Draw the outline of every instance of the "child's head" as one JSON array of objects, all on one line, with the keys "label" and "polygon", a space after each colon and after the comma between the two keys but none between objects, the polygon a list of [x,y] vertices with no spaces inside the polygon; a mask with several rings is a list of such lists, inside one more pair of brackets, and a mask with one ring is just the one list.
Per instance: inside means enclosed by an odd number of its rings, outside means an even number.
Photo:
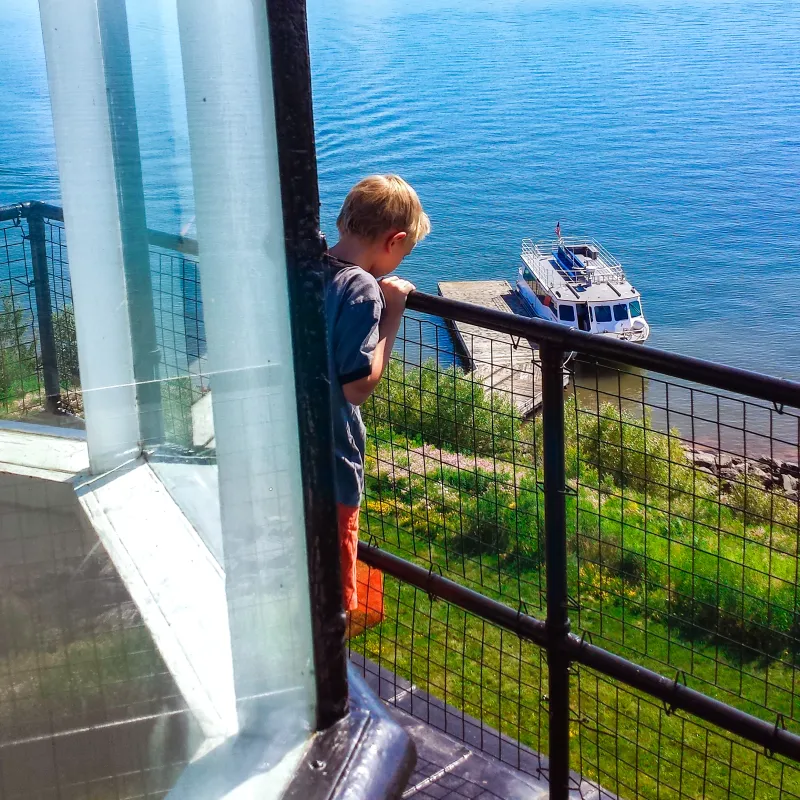
[{"label": "child's head", "polygon": [[416,244],[430,232],[430,222],[414,189],[398,175],[372,175],[360,181],[349,191],[336,222],[340,237],[353,236],[371,245],[375,255],[374,271],[378,277],[388,274],[395,269]]}]

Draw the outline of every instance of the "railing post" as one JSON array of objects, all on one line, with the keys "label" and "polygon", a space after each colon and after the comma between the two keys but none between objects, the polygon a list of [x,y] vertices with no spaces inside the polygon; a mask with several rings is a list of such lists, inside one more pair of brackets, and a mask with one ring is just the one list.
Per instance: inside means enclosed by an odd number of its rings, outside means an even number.
[{"label": "railing post", "polygon": [[564,427],[563,351],[554,345],[543,345],[541,349],[544,489],[545,523],[546,595],[547,608],[546,623],[548,638],[547,648],[549,708],[549,775],[551,800],[567,800],[569,793],[569,726],[570,710],[569,661],[561,645],[569,632],[567,580]]},{"label": "railing post", "polygon": [[317,699],[317,729],[325,729],[345,715],[348,708],[347,653],[345,643],[345,615],[343,611],[334,490],[331,478],[333,467],[333,441],[328,363],[327,327],[324,308],[325,280],[319,224],[319,198],[312,101],[310,63],[305,0],[266,0],[269,24],[289,293],[290,301],[305,510]]},{"label": "railing post", "polygon": [[60,404],[60,386],[50,289],[46,242],[46,231],[43,215],[35,204],[31,204],[26,213],[28,228],[37,311],[37,321],[45,394],[45,407],[48,412],[57,414]]}]

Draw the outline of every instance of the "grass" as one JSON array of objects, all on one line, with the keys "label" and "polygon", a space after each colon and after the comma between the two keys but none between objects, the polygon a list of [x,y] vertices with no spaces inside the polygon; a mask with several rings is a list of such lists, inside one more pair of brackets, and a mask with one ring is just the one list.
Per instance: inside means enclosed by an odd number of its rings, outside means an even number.
[{"label": "grass", "polygon": [[[42,368],[37,351],[35,323],[30,316],[30,312],[16,307],[14,297],[4,297],[0,309],[0,408],[7,417],[21,416],[44,407]],[[62,401],[72,413],[82,413],[74,312],[71,304],[67,303],[62,309],[56,309],[53,315],[53,325]]]},{"label": "grass", "polygon": [[[798,505],[743,479],[727,488],[689,463],[677,433],[656,430],[645,415],[638,419],[609,405],[587,410],[569,400],[566,411],[566,464],[573,495],[567,498],[569,578],[573,626],[592,635],[596,643],[668,675],[683,670],[694,687],[765,719],[800,719],[795,665],[800,631],[796,609]],[[365,533],[383,546],[532,614],[543,615],[543,496],[540,488],[542,423],[523,424],[510,405],[452,369],[438,374],[431,363],[407,372],[396,364],[365,416],[371,435],[367,469]],[[574,762],[584,774],[626,797],[778,797],[782,766],[748,746],[677,716],[667,716],[660,706],[582,670],[576,676],[575,710],[584,721],[574,726]],[[444,700],[539,751],[546,751],[546,716],[539,713],[543,681],[538,651],[513,637],[404,586],[389,584],[386,622],[353,645]]]},{"label": "grass", "polygon": [[37,373],[37,356],[30,323],[24,310],[16,308],[12,297],[3,297],[0,306],[0,406],[10,413],[21,411],[34,393],[38,395],[40,389]]}]

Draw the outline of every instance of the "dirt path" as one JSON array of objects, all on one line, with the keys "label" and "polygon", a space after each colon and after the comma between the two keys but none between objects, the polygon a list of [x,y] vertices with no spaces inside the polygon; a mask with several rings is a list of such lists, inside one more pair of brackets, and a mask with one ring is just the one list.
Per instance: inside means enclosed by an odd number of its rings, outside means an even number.
[{"label": "dirt path", "polygon": [[518,478],[530,471],[528,467],[515,464],[500,457],[494,459],[469,454],[446,451],[431,445],[427,444],[419,447],[404,447],[396,445],[384,446],[379,449],[380,471],[394,478],[401,477],[408,478],[412,475],[426,475],[443,466],[465,471],[481,470],[490,474],[501,473],[515,474]]}]

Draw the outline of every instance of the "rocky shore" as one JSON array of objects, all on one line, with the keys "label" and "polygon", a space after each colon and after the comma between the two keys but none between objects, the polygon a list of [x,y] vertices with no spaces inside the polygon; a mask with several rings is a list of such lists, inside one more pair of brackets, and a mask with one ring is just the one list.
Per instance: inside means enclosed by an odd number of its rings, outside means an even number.
[{"label": "rocky shore", "polygon": [[788,461],[783,461],[768,457],[750,459],[725,453],[719,453],[700,450],[687,450],[687,456],[697,469],[721,480],[723,491],[730,491],[736,483],[743,483],[748,476],[762,485],[766,490],[784,494],[788,499],[796,501],[800,498],[800,464]]}]

